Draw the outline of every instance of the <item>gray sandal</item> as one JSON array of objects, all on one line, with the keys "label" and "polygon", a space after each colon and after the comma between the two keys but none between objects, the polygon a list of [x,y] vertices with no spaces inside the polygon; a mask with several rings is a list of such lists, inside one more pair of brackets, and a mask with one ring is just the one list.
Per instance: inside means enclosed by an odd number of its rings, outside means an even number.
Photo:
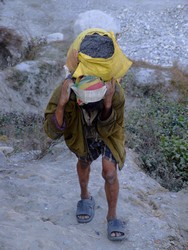
[{"label": "gray sandal", "polygon": [[[87,223],[91,221],[93,219],[95,211],[94,209],[95,207],[95,201],[93,197],[91,196],[90,198],[86,199],[81,199],[77,204],[77,209],[76,213],[77,221],[80,223]],[[79,216],[80,216],[84,215],[89,217],[86,219],[79,218]]]},{"label": "gray sandal", "polygon": [[[112,219],[114,220],[109,220],[108,223],[107,231],[108,235],[108,239],[112,241],[120,241],[125,239],[125,226],[123,222],[117,219]],[[118,233],[122,234],[118,236],[112,236],[111,234],[113,233]]]}]

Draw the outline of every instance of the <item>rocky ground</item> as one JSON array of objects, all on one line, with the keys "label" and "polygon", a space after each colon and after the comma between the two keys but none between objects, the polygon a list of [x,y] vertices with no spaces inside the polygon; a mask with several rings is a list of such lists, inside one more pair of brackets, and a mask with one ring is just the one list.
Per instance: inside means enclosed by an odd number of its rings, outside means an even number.
[{"label": "rocky ground", "polygon": [[127,157],[125,165],[123,169],[119,174],[120,186],[120,193],[118,207],[118,213],[120,218],[125,222],[127,238],[124,242],[114,243],[109,241],[106,236],[106,229],[107,225],[105,220],[107,207],[103,185],[104,183],[101,177],[101,159],[97,160],[92,166],[90,185],[90,192],[95,197],[96,203],[96,211],[94,219],[91,223],[83,225],[78,224],[75,217],[76,205],[79,198],[79,188],[75,168],[76,157],[62,144],[55,145],[47,155],[41,160],[32,160],[34,153],[20,154],[14,155],[10,158],[10,162],[5,166],[1,167],[0,174],[0,193],[1,201],[0,218],[1,222],[0,231],[0,249],[4,250],[49,249],[59,250],[62,249],[80,250],[84,248],[90,250],[117,249],[144,249],[151,250],[164,249],[183,250],[187,249],[187,190],[183,190],[177,193],[173,193],[163,188],[155,181],[142,172],[135,163],[136,155],[129,149],[127,149]]},{"label": "rocky ground", "polygon": [[[127,149],[127,158],[123,170],[119,172],[120,186],[120,194],[118,208],[119,217],[126,222],[127,239],[119,243],[112,243],[106,239],[106,204],[101,173],[100,159],[95,162],[92,167],[90,190],[96,201],[96,214],[92,222],[86,225],[78,224],[75,217],[76,204],[79,198],[79,190],[75,168],[76,159],[68,150],[63,142],[53,146],[42,159],[36,160],[36,156],[39,152],[32,151],[20,153],[15,153],[15,148],[10,147],[10,138],[1,137],[0,146],[0,222],[0,250],[29,250],[92,249],[101,250],[105,249],[162,250],[188,250],[188,202],[187,189],[174,193],[163,188],[154,180],[149,177],[137,167],[136,156],[132,150]],[[188,6],[185,0],[155,2],[149,0],[139,1],[92,1],[77,1],[73,4],[69,1],[64,1],[63,8],[61,0],[31,1],[15,1],[5,0],[0,2],[0,26],[11,28],[13,40],[7,40],[6,50],[0,50],[0,55],[11,54],[9,58],[0,58],[5,63],[0,72],[0,112],[11,112],[42,113],[52,91],[65,74],[63,67],[65,60],[66,51],[74,34],[74,23],[79,13],[93,9],[98,9],[112,15],[120,23],[121,29],[118,39],[119,43],[126,55],[136,62],[145,61],[139,67],[134,66],[129,72],[128,77],[137,84],[146,85],[152,82],[157,84],[159,80],[167,85],[172,79],[173,75],[169,69],[175,62],[187,78],[188,50],[187,38],[188,34]],[[127,106],[131,106],[135,100],[128,98]],[[30,41],[30,54],[25,51],[28,45]]]}]

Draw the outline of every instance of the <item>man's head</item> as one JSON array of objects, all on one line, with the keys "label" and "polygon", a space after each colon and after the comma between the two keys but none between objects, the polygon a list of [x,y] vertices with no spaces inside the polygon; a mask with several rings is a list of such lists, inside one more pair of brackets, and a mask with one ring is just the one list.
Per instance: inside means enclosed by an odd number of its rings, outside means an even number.
[{"label": "man's head", "polygon": [[75,93],[77,97],[77,101],[79,105],[81,105],[91,103],[95,103],[103,99],[107,89],[105,84],[100,78],[93,76],[84,76],[80,81],[76,83],[71,87]]}]

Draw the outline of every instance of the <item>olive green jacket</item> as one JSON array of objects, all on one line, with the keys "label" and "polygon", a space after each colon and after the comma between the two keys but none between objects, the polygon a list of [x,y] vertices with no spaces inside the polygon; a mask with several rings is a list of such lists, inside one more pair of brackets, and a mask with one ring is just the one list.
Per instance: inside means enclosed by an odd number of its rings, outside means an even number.
[{"label": "olive green jacket", "polygon": [[[65,141],[70,150],[79,156],[86,156],[88,148],[84,135],[83,116],[81,109],[77,103],[76,96],[72,90],[68,103],[66,104],[64,113],[65,129],[58,128],[53,119],[54,113],[56,109],[60,95],[61,89],[61,84],[55,90],[47,106],[45,111],[45,115],[44,128],[47,135],[52,139],[57,139],[64,135]],[[124,91],[120,84],[116,84],[116,89],[113,97],[112,104],[112,112],[110,116],[107,120],[101,121],[98,117],[96,128],[100,136],[106,145],[108,146],[117,162],[120,170],[122,168],[125,160],[125,139],[124,118],[124,114],[125,110],[124,106],[125,102]]]}]

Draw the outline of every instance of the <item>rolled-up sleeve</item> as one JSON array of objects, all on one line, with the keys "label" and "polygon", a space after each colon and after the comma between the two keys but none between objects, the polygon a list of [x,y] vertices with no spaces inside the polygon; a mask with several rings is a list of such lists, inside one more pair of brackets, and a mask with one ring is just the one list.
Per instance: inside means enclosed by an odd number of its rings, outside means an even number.
[{"label": "rolled-up sleeve", "polygon": [[63,131],[64,131],[64,130],[66,127],[65,121],[64,121],[62,126],[59,126],[58,121],[57,123],[57,119],[55,113],[52,115],[52,121],[55,125],[58,130]]}]

